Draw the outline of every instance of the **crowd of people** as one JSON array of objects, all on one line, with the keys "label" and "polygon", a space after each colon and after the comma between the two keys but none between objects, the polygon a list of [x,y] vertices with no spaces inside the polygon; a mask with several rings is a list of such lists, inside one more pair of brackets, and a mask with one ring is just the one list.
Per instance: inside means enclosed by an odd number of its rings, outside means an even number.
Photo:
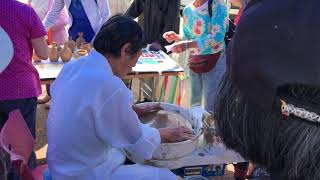
[{"label": "crowd of people", "polygon": [[[270,1],[256,0],[247,1],[243,0],[195,0],[182,9],[182,30],[179,32],[180,10],[180,1],[175,0],[30,0],[24,3],[14,0],[0,0],[0,25],[9,36],[14,48],[14,54],[10,64],[0,75],[0,129],[6,122],[10,112],[19,109],[33,137],[37,138],[35,132],[37,103],[45,103],[51,100],[47,126],[48,149],[47,160],[52,179],[138,179],[145,180],[152,179],[171,180],[179,178],[168,169],[138,164],[125,166],[126,151],[140,159],[149,160],[160,143],[182,141],[192,137],[192,131],[183,127],[171,127],[155,129],[140,123],[139,116],[158,109],[159,105],[155,104],[142,108],[133,104],[134,98],[132,92],[126,87],[122,80],[136,64],[143,48],[150,44],[164,51],[166,45],[172,44],[172,54],[187,53],[190,72],[191,106],[201,106],[215,117],[218,133],[227,147],[240,153],[245,159],[267,169],[271,175],[270,179],[320,179],[319,143],[320,99],[319,52],[317,48],[319,24],[314,19],[320,16],[316,8],[320,3],[315,0],[306,1],[302,4],[296,0]],[[65,64],[61,72],[51,86],[47,86],[48,95],[38,99],[42,91],[39,75],[32,63],[32,54],[42,59],[48,59],[48,38],[61,45],[69,39],[76,40],[82,31],[85,41],[92,43],[94,49],[87,56]],[[229,3],[240,4],[240,12],[235,21],[237,28],[230,44],[226,45],[226,35],[230,27],[229,12]],[[240,169],[238,179],[246,178],[248,163],[241,163],[235,167]],[[34,152],[27,161],[30,168],[36,168],[36,158]],[[18,173],[12,172],[9,178],[19,179]],[[133,19],[144,17],[141,25]]]}]

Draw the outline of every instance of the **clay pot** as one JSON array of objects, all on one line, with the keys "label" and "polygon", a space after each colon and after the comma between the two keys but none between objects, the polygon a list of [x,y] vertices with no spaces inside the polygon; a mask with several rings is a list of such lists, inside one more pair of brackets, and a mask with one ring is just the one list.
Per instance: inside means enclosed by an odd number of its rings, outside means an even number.
[{"label": "clay pot", "polygon": [[60,52],[60,56],[63,62],[67,62],[70,61],[71,57],[72,59],[72,50],[68,47],[68,43],[65,43],[63,48],[62,48]]},{"label": "clay pot", "polygon": [[91,44],[86,42],[82,42],[80,48],[83,49],[87,50],[88,53],[90,53],[91,49]]},{"label": "clay pot", "polygon": [[57,48],[57,44],[55,43],[51,44],[53,45],[49,45],[49,58],[51,62],[57,62],[59,58],[59,53]]},{"label": "clay pot", "polygon": [[80,56],[86,56],[88,54],[87,50],[83,49],[78,49],[77,51],[77,55]]},{"label": "clay pot", "polygon": [[37,56],[33,50],[32,58],[34,62],[41,62],[41,59],[38,57]]},{"label": "clay pot", "polygon": [[76,45],[79,50],[81,45],[83,42],[86,42],[84,38],[83,37],[83,32],[79,32],[78,34],[78,38],[76,40]]},{"label": "clay pot", "polygon": [[67,42],[66,42],[68,46],[72,51],[73,53],[76,47],[76,42],[72,40],[72,37],[69,37]]}]

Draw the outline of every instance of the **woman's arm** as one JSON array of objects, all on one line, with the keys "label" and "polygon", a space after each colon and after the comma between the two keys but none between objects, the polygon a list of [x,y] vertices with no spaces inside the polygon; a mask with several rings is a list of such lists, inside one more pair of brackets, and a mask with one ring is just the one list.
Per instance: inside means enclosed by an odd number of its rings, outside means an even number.
[{"label": "woman's arm", "polygon": [[64,8],[61,12],[59,16],[56,20],[54,24],[52,25],[51,30],[53,31],[57,31],[65,29],[66,25],[67,26],[69,22],[69,16],[66,9]]},{"label": "woman's arm", "polygon": [[129,16],[133,18],[135,18],[139,17],[142,12],[143,12],[144,4],[144,0],[134,0],[131,5],[126,12],[125,15]]},{"label": "woman's arm", "polygon": [[36,13],[33,9],[30,9],[29,25],[30,31],[31,43],[37,56],[41,59],[47,59],[48,57],[48,49],[47,44],[45,39],[46,33],[45,29],[44,28],[40,19]]},{"label": "woman's arm", "polygon": [[39,57],[41,59],[48,59],[48,49],[45,37],[41,37],[39,38],[33,39],[31,40],[32,44],[32,48],[33,47],[35,52],[38,58]]},{"label": "woman's arm", "polygon": [[46,29],[50,28],[55,22],[58,17],[65,6],[64,0],[54,0],[53,4],[50,10],[43,21],[43,24]]}]

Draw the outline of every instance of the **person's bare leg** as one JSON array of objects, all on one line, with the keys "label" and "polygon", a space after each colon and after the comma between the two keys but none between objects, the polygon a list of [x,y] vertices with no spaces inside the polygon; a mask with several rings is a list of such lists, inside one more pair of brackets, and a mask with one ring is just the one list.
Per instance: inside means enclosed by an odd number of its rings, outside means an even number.
[{"label": "person's bare leg", "polygon": [[37,99],[38,104],[44,104],[50,101],[51,98],[50,93],[50,85],[46,85],[46,88],[47,94],[43,96],[38,98],[38,101]]}]

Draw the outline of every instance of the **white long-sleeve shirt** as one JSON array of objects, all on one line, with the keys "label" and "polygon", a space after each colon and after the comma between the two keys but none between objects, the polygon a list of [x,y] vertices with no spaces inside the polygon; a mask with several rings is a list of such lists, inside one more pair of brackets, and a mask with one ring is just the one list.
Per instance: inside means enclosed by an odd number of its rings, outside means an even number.
[{"label": "white long-sleeve shirt", "polygon": [[139,158],[151,159],[153,151],[160,143],[160,136],[158,130],[149,127],[140,123],[136,113],[132,110],[133,100],[133,94],[124,84],[119,78],[113,75],[111,68],[104,56],[94,50],[89,55],[78,60],[67,63],[51,87],[52,101],[48,119],[47,128],[48,145],[47,158],[50,171],[54,179],[63,180],[70,180],[74,179],[81,180],[104,179],[109,179],[112,173],[123,164],[126,156],[119,150],[126,148]]},{"label": "white long-sleeve shirt", "polygon": [[[96,34],[97,34],[103,24],[107,21],[110,16],[110,11],[109,7],[108,0],[81,0],[81,2],[83,6],[89,20],[92,28]],[[69,23],[70,27],[72,24],[72,16],[69,11],[70,3],[71,5],[71,0],[54,0],[54,2],[51,9],[48,13],[46,17],[43,22],[43,23],[46,29],[53,25],[58,16],[65,6],[69,13],[70,20]]]},{"label": "white long-sleeve shirt", "polygon": [[124,14],[127,10],[129,7],[131,3],[130,0],[108,0],[111,13],[111,15],[114,15],[120,13]]}]

